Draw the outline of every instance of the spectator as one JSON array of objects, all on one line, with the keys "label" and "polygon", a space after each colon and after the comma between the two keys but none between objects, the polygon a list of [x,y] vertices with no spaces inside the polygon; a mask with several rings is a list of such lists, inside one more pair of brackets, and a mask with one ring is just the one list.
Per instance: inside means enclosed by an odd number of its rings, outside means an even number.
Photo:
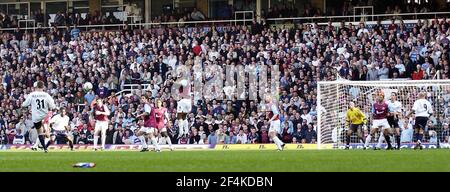
[{"label": "spectator", "polygon": [[124,144],[123,139],[124,135],[124,131],[121,125],[119,125],[115,132],[113,136],[113,144]]},{"label": "spectator", "polygon": [[349,69],[347,65],[347,63],[342,61],[341,63],[342,67],[340,68],[339,73],[342,78],[346,78],[349,74]]},{"label": "spectator", "polygon": [[397,57],[396,60],[395,68],[398,70],[399,76],[400,77],[404,78],[405,76],[406,69],[405,66],[400,59],[400,58]]},{"label": "spectator", "polygon": [[41,11],[40,9],[39,9],[35,11],[32,17],[35,21],[37,23],[43,24],[44,22],[44,15]]},{"label": "spectator", "polygon": [[223,129],[224,128],[220,128],[216,131],[217,139],[217,143],[219,144],[223,144],[225,143],[225,139],[226,135]]},{"label": "spectator", "polygon": [[[83,19],[80,14],[81,13],[75,13],[74,16],[73,20],[72,18],[72,22],[76,27],[76,25],[80,25],[83,24]],[[116,22],[112,22],[110,23],[105,23],[108,24],[112,24]]]},{"label": "spectator", "polygon": [[301,124],[299,124],[298,123],[297,128],[295,133],[293,133],[293,140],[295,137],[296,141],[300,142],[298,141],[302,141],[302,133]]},{"label": "spectator", "polygon": [[259,134],[257,132],[255,127],[251,127],[251,132],[248,136],[248,142],[252,144],[255,144],[260,143],[259,140]]},{"label": "spectator", "polygon": [[207,135],[205,131],[204,130],[203,126],[199,126],[198,136],[199,135],[200,135],[200,139],[199,144],[204,144],[208,141],[206,141],[207,139]]},{"label": "spectator", "polygon": [[198,133],[197,129],[195,128],[193,128],[191,134],[190,138],[189,139],[189,144],[199,144],[201,139],[201,137]]},{"label": "spectator", "polygon": [[93,134],[94,136],[94,131],[92,128],[91,130],[86,132],[87,144],[93,144],[94,140]]},{"label": "spectator", "polygon": [[412,74],[412,80],[421,80],[423,79],[425,74],[424,75],[424,71],[420,65],[418,65],[417,64],[416,69]]},{"label": "spectator", "polygon": [[404,118],[401,122],[400,120],[401,125],[400,125],[402,129],[401,136],[401,143],[408,143],[413,142],[412,137],[413,139],[413,126],[411,122],[408,118]]},{"label": "spectator", "polygon": [[108,130],[106,132],[106,139],[105,143],[108,144],[113,144],[114,142],[114,135],[115,131],[113,126],[111,123],[108,127]]},{"label": "spectator", "polygon": [[[312,123],[313,119],[312,121],[312,117],[308,112],[309,108],[305,106],[305,107],[302,108],[303,114],[301,116],[301,120],[302,118],[305,122],[305,119],[307,124],[308,124]],[[290,132],[292,133],[292,129]]]},{"label": "spectator", "polygon": [[2,130],[6,129],[6,125],[5,127],[6,121],[5,123],[4,118],[1,114],[0,116],[0,130]]},{"label": "spectator", "polygon": [[443,123],[443,127],[441,131],[440,132],[439,139],[440,137],[440,142],[443,143],[449,143],[449,135],[450,137],[449,124],[447,123]]},{"label": "spectator", "polygon": [[317,131],[313,130],[313,126],[310,124],[309,123],[308,128],[304,133],[303,140],[302,138],[302,143],[314,143],[316,142],[317,134],[316,136],[316,132]]},{"label": "spectator", "polygon": [[0,129],[0,143],[1,145],[5,145],[8,144],[8,140],[7,136],[5,132],[5,129]]},{"label": "spectator", "polygon": [[7,142],[8,144],[12,144],[15,136],[16,134],[16,129],[14,127],[13,123],[9,123],[8,128],[7,128],[5,133],[6,133],[7,138]]},{"label": "spectator", "polygon": [[369,68],[369,70],[367,74],[367,79],[368,81],[372,81],[379,80],[378,70],[377,70],[373,64],[370,64],[368,68]]},{"label": "spectator", "polygon": [[85,94],[84,98],[86,101],[88,106],[90,106],[94,100],[95,99],[95,95],[94,95],[93,91],[89,91]]},{"label": "spectator", "polygon": [[285,143],[291,143],[292,139],[292,134],[288,132],[289,128],[288,127],[284,127],[283,130],[282,134],[281,135],[282,141]]},{"label": "spectator", "polygon": [[58,26],[61,26],[65,24],[65,17],[63,13],[61,12],[59,12],[55,15],[54,20],[54,24]]},{"label": "spectator", "polygon": [[191,16],[192,20],[197,21],[205,20],[206,18],[200,11],[195,8],[194,8],[190,16]]},{"label": "spectator", "polygon": [[77,24],[75,24],[70,32],[71,38],[74,39],[78,38],[80,31],[81,30],[77,28]]},{"label": "spectator", "polygon": [[266,126],[262,126],[261,129],[260,139],[258,140],[260,140],[262,144],[269,143],[269,138]]},{"label": "spectator", "polygon": [[217,144],[218,139],[216,135],[215,131],[213,131],[209,134],[208,139],[208,144],[212,145],[213,146]]},{"label": "spectator", "polygon": [[382,64],[382,68],[378,69],[378,79],[383,80],[388,79],[389,77],[389,68],[388,70],[387,65],[388,64],[384,63]]},{"label": "spectator", "polygon": [[391,79],[395,79],[393,78],[397,79],[398,78],[400,73],[398,69],[395,67],[395,63],[392,61],[391,61],[389,66],[388,67],[388,77]]},{"label": "spectator", "polygon": [[28,132],[28,128],[25,124],[25,121],[23,116],[22,116],[19,121],[15,126],[15,129],[18,130],[19,130],[19,129],[23,131],[23,133],[24,133]]},{"label": "spectator", "polygon": [[[77,144],[80,137],[80,134],[77,128],[72,128],[72,135],[74,144]],[[31,141],[33,141],[32,139]]]},{"label": "spectator", "polygon": [[428,134],[429,136],[429,143],[431,144],[435,144],[439,143],[436,141],[438,141],[437,132],[433,130],[431,130],[431,132],[430,130]]},{"label": "spectator", "polygon": [[122,142],[127,145],[134,144],[134,137],[133,139],[131,131],[128,127],[126,130],[125,128],[124,134],[122,136]]},{"label": "spectator", "polygon": [[362,21],[360,24],[360,27],[357,33],[357,36],[361,36],[365,34],[368,34],[369,33],[368,29],[365,28],[365,25]]},{"label": "spectator", "polygon": [[22,135],[22,131],[21,129],[17,129],[17,132],[14,137],[12,145],[13,144],[25,144],[25,138],[23,134]]},{"label": "spectator", "polygon": [[225,141],[225,144],[236,144],[237,141],[237,137],[235,136],[233,131],[232,131],[228,133]]},{"label": "spectator", "polygon": [[247,144],[247,134],[243,132],[245,131],[242,129],[240,129],[239,132],[238,136],[237,134],[236,144]]}]

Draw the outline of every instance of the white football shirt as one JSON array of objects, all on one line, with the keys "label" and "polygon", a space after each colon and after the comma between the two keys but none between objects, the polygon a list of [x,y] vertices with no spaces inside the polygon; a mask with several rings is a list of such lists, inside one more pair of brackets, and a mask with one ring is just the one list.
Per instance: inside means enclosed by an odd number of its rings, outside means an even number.
[{"label": "white football shirt", "polygon": [[32,115],[32,120],[34,123],[42,121],[46,116],[49,110],[55,109],[56,107],[55,103],[53,99],[48,93],[41,91],[35,91],[28,95],[28,96],[25,101],[22,105],[22,107],[27,107],[31,105]]},{"label": "white football shirt", "polygon": [[392,102],[390,99],[388,102],[389,110],[390,112],[394,112],[401,113],[402,111],[402,104],[398,101]]},{"label": "white football shirt", "polygon": [[424,99],[419,99],[414,102],[414,104],[412,110],[414,110],[416,118],[417,117],[429,117],[432,112],[432,108],[431,104],[428,100]]},{"label": "white football shirt", "polygon": [[62,118],[61,114],[57,114],[59,115],[55,115],[50,121],[50,123],[54,123],[53,125],[53,129],[58,131],[62,131],[66,130],[66,126],[69,126],[69,122],[70,120],[68,116],[67,115],[63,117]]}]

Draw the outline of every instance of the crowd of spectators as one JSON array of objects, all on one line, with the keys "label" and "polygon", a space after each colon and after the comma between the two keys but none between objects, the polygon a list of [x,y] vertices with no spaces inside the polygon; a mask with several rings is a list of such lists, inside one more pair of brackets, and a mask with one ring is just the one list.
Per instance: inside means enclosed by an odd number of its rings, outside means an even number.
[{"label": "crowd of spectators", "polygon": [[55,15],[53,22],[53,25],[62,26],[63,26],[70,25],[68,26],[77,25],[92,25],[111,24],[115,24],[124,23],[120,20],[115,16],[114,16],[113,12],[109,12],[108,15],[102,13],[98,11],[97,11],[92,14],[88,13],[83,17],[80,13],[74,13],[76,12],[71,13],[59,12]]},{"label": "crowd of spectators", "polygon": [[[13,32],[1,32],[0,37],[0,138],[3,143],[30,143],[36,137],[28,110],[22,110],[20,106],[27,94],[32,91],[33,83],[38,80],[44,81],[48,92],[53,96],[58,106],[66,108],[70,118],[70,123],[76,143],[81,144],[92,143],[94,123],[89,105],[96,97],[105,98],[111,110],[110,125],[107,134],[107,142],[111,144],[131,144],[139,142],[134,135],[138,127],[134,117],[144,108],[139,96],[146,95],[152,98],[161,98],[171,117],[167,126],[173,143],[269,143],[268,130],[268,120],[256,101],[224,100],[204,100],[194,103],[192,113],[188,114],[191,131],[189,137],[178,137],[178,129],[176,121],[176,103],[169,89],[177,77],[174,71],[180,65],[192,65],[195,58],[200,58],[204,66],[216,64],[225,69],[227,65],[278,65],[281,73],[279,99],[282,126],[278,133],[283,141],[289,143],[316,143],[317,108],[317,80],[331,81],[340,78],[355,80],[371,80],[405,78],[418,79],[449,78],[449,44],[450,36],[449,23],[445,18],[431,22],[419,22],[408,29],[401,21],[387,26],[346,25],[342,22],[340,26],[309,24],[296,25],[292,28],[272,28],[265,23],[253,22],[251,27],[239,25],[200,27],[164,27],[145,30],[133,30],[128,28],[118,31],[93,31],[83,32],[76,28],[41,30],[34,34],[18,29]],[[123,84],[150,84],[146,89],[133,90],[130,94],[120,93]],[[94,83],[93,90],[85,92],[81,86],[86,82]],[[439,138],[448,139],[448,130],[438,133],[447,135]]]},{"label": "crowd of spectators", "polygon": [[13,28],[18,26],[18,18],[16,17],[12,17],[5,13],[1,11],[0,12],[0,27],[3,28]]},{"label": "crowd of spectators", "polygon": [[[371,10],[375,14],[389,14],[412,13],[420,13],[444,11],[450,7],[450,2],[448,2],[443,6],[439,6],[433,1],[423,1],[419,3],[416,1],[404,2],[406,1],[390,1],[373,3],[366,0],[349,1],[345,0],[341,1],[327,2],[327,8],[324,10],[313,6],[309,3],[301,3],[301,6],[292,2],[280,2],[272,4],[270,8],[266,11],[263,11],[266,18],[278,18],[301,17],[335,16],[371,14]],[[395,16],[394,19],[413,19],[417,17],[422,18],[426,18],[421,16]],[[370,6],[371,5],[373,6],[373,10],[353,9],[356,7]],[[394,17],[386,17],[390,19]],[[302,11],[298,9],[301,7]]]},{"label": "crowd of spectators", "polygon": [[[191,9],[186,8],[182,9],[179,9],[163,13],[162,15],[159,15],[153,18],[152,21],[153,23],[168,22],[180,22],[197,21],[201,21],[208,20],[204,13],[203,13],[199,10],[195,8]],[[182,27],[185,25],[183,24],[179,24],[178,27]],[[223,18],[230,19],[230,17],[226,16]],[[171,27],[175,27],[177,25],[171,25]],[[186,25],[191,27],[191,24]]]},{"label": "crowd of spectators", "polygon": [[[371,10],[354,9],[356,7],[371,5],[373,2],[366,0],[362,0],[350,1],[346,0],[342,1],[329,2],[326,9],[322,9],[309,3],[297,3],[285,1],[272,3],[269,8],[262,10],[262,17],[267,18],[311,17],[330,16],[337,16],[369,14]],[[194,7],[188,7],[164,10],[162,14],[157,15],[151,18],[151,22],[167,22],[198,21],[212,19],[234,19],[234,11],[252,11],[256,9],[256,0],[242,0],[236,2],[232,5],[222,6],[217,8],[217,12],[213,18],[208,18],[207,15]],[[445,6],[441,6],[432,1],[418,0],[420,1],[408,1],[376,2],[373,6],[374,14],[390,14],[413,13],[422,13],[440,11],[450,7],[450,2],[446,2]],[[55,14],[53,21],[50,25],[59,25],[57,26],[74,25],[118,24],[123,22],[112,13],[114,12],[103,13],[98,11],[92,14],[88,13],[83,14],[78,12],[60,12]],[[12,28],[17,27],[19,18],[9,16],[3,12],[0,12],[0,26],[4,28]],[[49,26],[47,22],[51,19],[49,14],[45,15],[41,9],[31,10],[31,18],[45,26]],[[385,19],[391,18],[398,19],[405,19],[426,18],[420,15],[418,16],[400,16],[386,17]],[[242,15],[236,15],[241,20]]]},{"label": "crowd of spectators", "polygon": [[[90,25],[113,24],[119,24],[124,22],[120,20],[111,12],[107,14],[103,14],[100,12],[96,12],[92,14],[88,13],[82,16],[82,14],[77,12],[62,12],[60,11],[55,14],[52,21],[49,14],[46,15],[39,9],[31,12],[31,19],[35,21],[36,26],[42,26],[40,27],[49,26],[62,26],[85,25]],[[0,28],[14,28],[19,27],[19,19],[24,19],[17,16],[12,17],[8,15],[3,12],[0,12]]]}]

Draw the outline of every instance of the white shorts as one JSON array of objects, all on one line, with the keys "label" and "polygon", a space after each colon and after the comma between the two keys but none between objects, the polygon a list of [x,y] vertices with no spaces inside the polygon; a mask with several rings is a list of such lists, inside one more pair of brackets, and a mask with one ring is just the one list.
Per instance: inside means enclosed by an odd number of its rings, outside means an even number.
[{"label": "white shorts", "polygon": [[177,113],[190,113],[191,111],[191,100],[189,99],[180,99],[182,100],[178,101],[177,106]]},{"label": "white shorts", "polygon": [[166,127],[164,127],[160,129],[160,132],[167,132],[167,131]]},{"label": "white shorts", "polygon": [[373,124],[372,129],[382,127],[383,131],[385,129],[390,129],[390,126],[387,120],[388,119],[375,119],[377,120],[373,120]]},{"label": "white shorts", "polygon": [[108,123],[109,125],[108,121],[96,121],[95,126],[95,127],[94,131],[96,132],[100,131],[103,133],[101,134],[106,133],[106,131],[108,128]]},{"label": "white shorts", "polygon": [[278,134],[278,130],[279,131],[281,127],[281,123],[280,120],[273,120],[270,124],[269,130],[269,134],[271,132],[277,132]]},{"label": "white shorts", "polygon": [[155,132],[155,128],[149,127],[141,127],[139,131],[139,132],[143,132],[147,134],[153,134]]}]

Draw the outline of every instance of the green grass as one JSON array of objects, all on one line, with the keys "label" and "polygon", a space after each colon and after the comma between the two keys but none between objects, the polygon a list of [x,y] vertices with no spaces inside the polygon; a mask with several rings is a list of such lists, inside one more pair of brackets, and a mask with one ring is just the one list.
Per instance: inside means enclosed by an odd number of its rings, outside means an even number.
[{"label": "green grass", "polygon": [[[195,172],[242,172],[279,171],[283,172],[350,171],[379,171],[441,171],[450,172],[450,150],[446,149],[439,150],[425,150],[419,151],[409,150],[393,151],[351,150],[347,151],[341,150],[321,150],[285,151],[280,152],[274,151],[166,151],[160,153],[151,152],[141,153],[136,151],[70,152],[51,152],[47,154],[40,152],[0,152],[0,172],[13,171],[19,172],[30,171],[63,171],[67,172],[78,171],[115,171],[176,172],[180,171]],[[74,168],[71,165],[77,162],[94,162],[98,165],[92,169]]]}]

